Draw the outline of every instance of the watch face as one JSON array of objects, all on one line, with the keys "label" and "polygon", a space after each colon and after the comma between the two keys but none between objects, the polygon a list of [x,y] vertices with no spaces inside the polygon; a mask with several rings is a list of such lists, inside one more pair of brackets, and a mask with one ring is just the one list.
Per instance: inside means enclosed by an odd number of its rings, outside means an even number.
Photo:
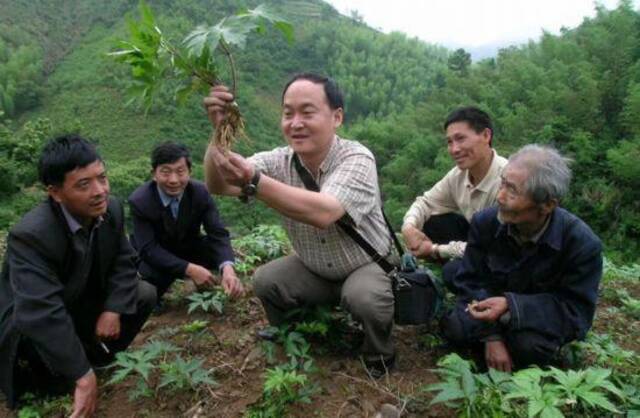
[{"label": "watch face", "polygon": [[254,184],[250,183],[245,185],[244,185],[242,189],[243,194],[249,197],[255,196],[256,192],[257,192],[257,188]]}]

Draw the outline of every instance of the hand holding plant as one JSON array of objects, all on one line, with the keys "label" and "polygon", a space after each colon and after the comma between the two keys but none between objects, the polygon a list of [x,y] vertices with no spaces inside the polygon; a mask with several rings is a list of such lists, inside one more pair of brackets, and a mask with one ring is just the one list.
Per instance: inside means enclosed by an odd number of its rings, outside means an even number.
[{"label": "hand holding plant", "polygon": [[469,304],[467,310],[471,316],[475,319],[490,322],[496,322],[508,309],[508,305],[505,297],[492,297],[481,301]]},{"label": "hand holding plant", "polygon": [[[264,5],[224,18],[213,26],[201,25],[192,30],[180,43],[173,43],[158,26],[150,8],[141,0],[139,8],[141,17],[140,22],[129,21],[130,39],[117,42],[120,49],[109,54],[121,62],[128,64],[131,68],[134,84],[130,92],[135,96],[141,96],[147,109],[151,107],[155,95],[168,79],[175,78],[181,82],[181,86],[176,90],[175,95],[178,102],[183,102],[192,93],[198,91],[206,93],[210,88],[220,84],[220,56],[224,57],[229,65],[232,78],[231,96],[235,98],[237,90],[237,78],[235,62],[231,52],[232,47],[244,49],[248,34],[252,32],[264,33],[266,29],[266,24],[271,24],[283,34],[290,42],[293,38],[293,29],[290,24]],[[219,120],[213,142],[227,151],[235,139],[244,135],[244,123],[238,107],[234,102],[229,102],[224,105],[226,117]]]}]

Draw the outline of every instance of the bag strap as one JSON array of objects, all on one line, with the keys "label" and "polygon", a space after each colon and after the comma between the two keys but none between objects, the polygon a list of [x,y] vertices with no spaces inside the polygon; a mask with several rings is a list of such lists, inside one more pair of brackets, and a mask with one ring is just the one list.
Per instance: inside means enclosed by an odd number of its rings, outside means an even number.
[{"label": "bag strap", "polygon": [[[343,217],[336,222],[338,226],[358,244],[387,274],[392,272],[397,269],[377,252],[373,246],[349,223]],[[317,192],[321,190],[311,175],[302,165],[297,154],[293,153],[293,158],[294,166],[306,189]],[[401,257],[402,253],[400,244],[383,210],[382,209],[383,216],[396,245],[396,247]]]}]

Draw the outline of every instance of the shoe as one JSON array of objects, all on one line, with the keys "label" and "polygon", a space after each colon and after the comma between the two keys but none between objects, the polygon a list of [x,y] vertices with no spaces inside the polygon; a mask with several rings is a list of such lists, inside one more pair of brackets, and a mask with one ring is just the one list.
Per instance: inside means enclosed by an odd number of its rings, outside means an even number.
[{"label": "shoe", "polygon": [[270,326],[258,330],[256,334],[260,339],[268,341],[275,341],[277,336],[278,330],[278,328],[271,326]]},{"label": "shoe", "polygon": [[165,313],[168,311],[168,307],[165,300],[161,298],[157,301],[156,305],[153,310],[152,314],[157,316]]},{"label": "shoe", "polygon": [[371,377],[378,379],[383,376],[391,372],[395,365],[396,358],[395,354],[390,357],[386,359],[367,360],[363,360],[366,368]]}]

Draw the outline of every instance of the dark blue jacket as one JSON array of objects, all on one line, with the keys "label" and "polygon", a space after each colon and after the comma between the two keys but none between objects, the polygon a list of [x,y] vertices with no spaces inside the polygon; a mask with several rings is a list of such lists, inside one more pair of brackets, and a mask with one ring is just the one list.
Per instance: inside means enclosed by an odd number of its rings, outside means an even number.
[{"label": "dark blue jacket", "polygon": [[175,277],[183,277],[188,263],[185,258],[191,256],[195,246],[200,240],[202,226],[213,249],[211,256],[211,265],[218,266],[225,261],[234,261],[234,256],[230,243],[229,234],[220,219],[216,205],[202,182],[191,179],[180,202],[178,217],[174,220],[168,208],[163,206],[155,181],[147,182],[135,190],[129,197],[129,201],[134,228],[132,242],[142,261],[158,271],[166,272]]},{"label": "dark blue jacket", "polygon": [[477,213],[472,220],[466,249],[461,266],[454,279],[460,301],[466,303],[472,300],[482,300],[489,297],[504,295],[507,299],[511,316],[509,329],[535,331],[566,342],[576,339],[582,339],[592,324],[602,272],[602,242],[582,220],[562,208],[556,208],[553,212],[547,229],[535,245],[520,247],[508,233],[508,225],[502,224],[497,220],[497,207],[492,207]]}]

